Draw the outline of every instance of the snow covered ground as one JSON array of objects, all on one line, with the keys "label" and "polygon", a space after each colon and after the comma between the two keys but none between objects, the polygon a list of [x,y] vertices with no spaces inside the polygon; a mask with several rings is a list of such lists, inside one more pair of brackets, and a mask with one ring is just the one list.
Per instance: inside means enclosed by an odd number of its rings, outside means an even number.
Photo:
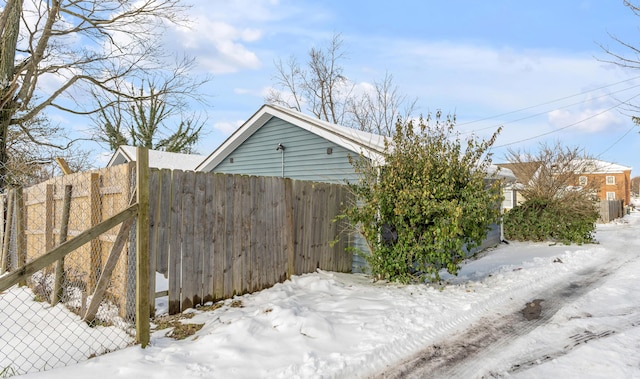
[{"label": "snow covered ground", "polygon": [[270,289],[226,301],[224,306],[213,311],[199,312],[184,322],[205,324],[196,334],[179,342],[166,336],[168,329],[154,332],[150,346],[145,349],[136,346],[98,357],[76,365],[24,376],[35,378],[193,378],[207,377],[228,378],[334,378],[373,377],[430,345],[442,343],[490,315],[515,314],[540,294],[590,273],[599,277],[596,287],[586,288],[584,294],[563,305],[544,323],[475,362],[468,377],[487,377],[640,378],[640,292],[636,289],[640,274],[640,213],[635,212],[616,223],[598,226],[597,238],[600,244],[579,246],[515,243],[501,246],[464,265],[458,277],[450,277],[441,285],[403,285],[373,282],[367,276],[322,272],[295,277]]}]

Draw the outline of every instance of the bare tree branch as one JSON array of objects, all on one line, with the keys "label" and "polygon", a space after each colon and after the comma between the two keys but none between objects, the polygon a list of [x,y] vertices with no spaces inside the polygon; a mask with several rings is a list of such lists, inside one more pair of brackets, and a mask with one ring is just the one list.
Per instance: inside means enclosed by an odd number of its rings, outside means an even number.
[{"label": "bare tree branch", "polygon": [[150,78],[138,88],[132,87],[115,91],[100,91],[98,86],[92,94],[99,107],[99,112],[91,117],[98,130],[96,138],[108,144],[112,151],[125,144],[173,152],[191,152],[199,138],[207,116],[188,112],[189,101],[206,104],[206,100],[198,90],[209,78],[198,79],[188,74],[194,60],[184,58],[169,75]]},{"label": "bare tree branch", "polygon": [[400,118],[407,118],[414,112],[417,99],[408,99],[395,85],[391,74],[387,73],[381,82],[375,82],[373,92],[357,92],[355,83],[347,78],[341,62],[346,58],[343,48],[343,41],[340,34],[334,34],[326,47],[309,49],[307,64],[302,68],[296,58],[292,56],[285,62],[278,59],[275,63],[276,73],[273,78],[274,87],[265,98],[265,102],[284,106],[300,111],[307,111],[322,120],[370,132],[389,136],[394,133],[396,121]]},{"label": "bare tree branch", "polygon": [[593,158],[587,155],[578,147],[573,148],[564,146],[557,142],[553,145],[541,143],[537,152],[518,150],[509,150],[507,160],[511,163],[509,167],[516,175],[524,187],[522,191],[523,196],[528,199],[553,199],[571,195],[576,192],[589,195],[596,195],[601,183],[594,177],[578,188],[578,182],[577,177],[581,175],[590,175],[598,168],[593,165]]},{"label": "bare tree branch", "polygon": [[[165,72],[167,67],[166,59],[159,43],[163,30],[168,23],[183,23],[186,6],[180,0],[146,0],[138,1],[102,0],[69,1],[57,0],[47,1],[35,0],[5,0],[0,2],[0,189],[4,187],[8,157],[8,130],[15,126],[30,140],[44,144],[30,129],[31,122],[50,107],[78,114],[100,114],[103,105],[112,104],[111,100],[89,105],[86,100],[91,93],[100,92],[132,98],[136,97],[128,92],[118,93],[131,82],[143,83],[151,72]],[[55,145],[50,138],[46,144]]]}]

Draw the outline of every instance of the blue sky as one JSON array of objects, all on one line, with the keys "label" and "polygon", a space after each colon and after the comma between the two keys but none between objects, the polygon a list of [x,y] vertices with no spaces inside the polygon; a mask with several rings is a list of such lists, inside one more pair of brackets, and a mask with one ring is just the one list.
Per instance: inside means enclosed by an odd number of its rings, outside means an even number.
[{"label": "blue sky", "polygon": [[343,62],[348,78],[357,83],[372,83],[390,72],[401,92],[418,99],[418,112],[424,114],[437,110],[457,115],[460,131],[486,135],[504,124],[504,130],[496,142],[494,161],[503,161],[506,148],[534,149],[543,141],[581,147],[588,153],[602,159],[633,167],[640,173],[640,127],[634,127],[629,115],[634,113],[620,104],[630,100],[640,105],[640,71],[625,70],[603,61],[609,58],[598,45],[603,45],[622,53],[628,53],[610,38],[611,34],[640,47],[640,20],[621,1],[592,0],[536,1],[495,0],[482,2],[468,0],[426,1],[323,1],[263,0],[213,1],[194,1],[191,11],[192,27],[167,31],[168,49],[196,57],[200,71],[214,77],[203,91],[211,97],[206,136],[197,147],[199,153],[208,154],[222,142],[234,128],[247,119],[264,103],[264,95],[273,84],[274,60],[294,55],[304,62],[308,48],[325,46],[334,33],[342,33],[347,59]]}]

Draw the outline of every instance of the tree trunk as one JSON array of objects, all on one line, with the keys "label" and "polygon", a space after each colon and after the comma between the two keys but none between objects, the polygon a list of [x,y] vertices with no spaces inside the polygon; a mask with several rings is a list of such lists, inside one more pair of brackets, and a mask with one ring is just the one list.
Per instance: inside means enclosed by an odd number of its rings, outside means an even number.
[{"label": "tree trunk", "polygon": [[0,104],[0,190],[3,190],[7,185],[7,165],[9,157],[7,151],[8,139],[8,130],[13,116],[15,112],[15,103],[14,96],[16,83],[14,82],[15,70],[15,55],[19,33],[20,19],[22,11],[23,0],[9,0],[3,12],[10,12],[1,16],[6,22],[0,31],[2,35],[0,43],[0,89],[1,93]]}]

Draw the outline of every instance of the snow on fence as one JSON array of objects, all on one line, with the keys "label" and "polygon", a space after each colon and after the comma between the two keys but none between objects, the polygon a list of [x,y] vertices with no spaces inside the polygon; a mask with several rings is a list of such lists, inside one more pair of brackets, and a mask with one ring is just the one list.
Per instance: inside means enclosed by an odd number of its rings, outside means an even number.
[{"label": "snow on fence", "polygon": [[[92,233],[99,223],[126,209],[133,191],[130,178],[132,165],[123,166],[57,177],[31,187],[10,189],[0,196],[1,214],[0,242],[0,280],[3,284],[0,290],[0,372],[3,376],[16,375],[59,367],[131,345],[136,341],[134,319],[135,287],[131,286],[132,274],[127,252],[121,254],[103,291],[98,291],[98,284],[121,227],[117,224],[105,233]],[[48,259],[65,242],[75,245],[74,239],[89,241],[78,247],[56,255],[64,258]],[[19,286],[12,285],[12,277],[21,278]]]},{"label": "snow on fence", "polygon": [[345,225],[334,220],[352,200],[351,194],[344,185],[298,181],[276,177],[263,177],[223,174],[186,172],[175,170],[152,170],[150,177],[150,236],[151,260],[157,271],[168,276],[168,295],[169,313],[174,314],[197,305],[267,288],[285,280],[292,275],[313,272],[318,268],[325,270],[347,272],[351,270],[352,256],[348,251],[350,236]]},{"label": "snow on fence", "polygon": [[607,223],[615,219],[620,218],[624,216],[624,206],[622,200],[600,200],[599,204],[600,222]]}]

